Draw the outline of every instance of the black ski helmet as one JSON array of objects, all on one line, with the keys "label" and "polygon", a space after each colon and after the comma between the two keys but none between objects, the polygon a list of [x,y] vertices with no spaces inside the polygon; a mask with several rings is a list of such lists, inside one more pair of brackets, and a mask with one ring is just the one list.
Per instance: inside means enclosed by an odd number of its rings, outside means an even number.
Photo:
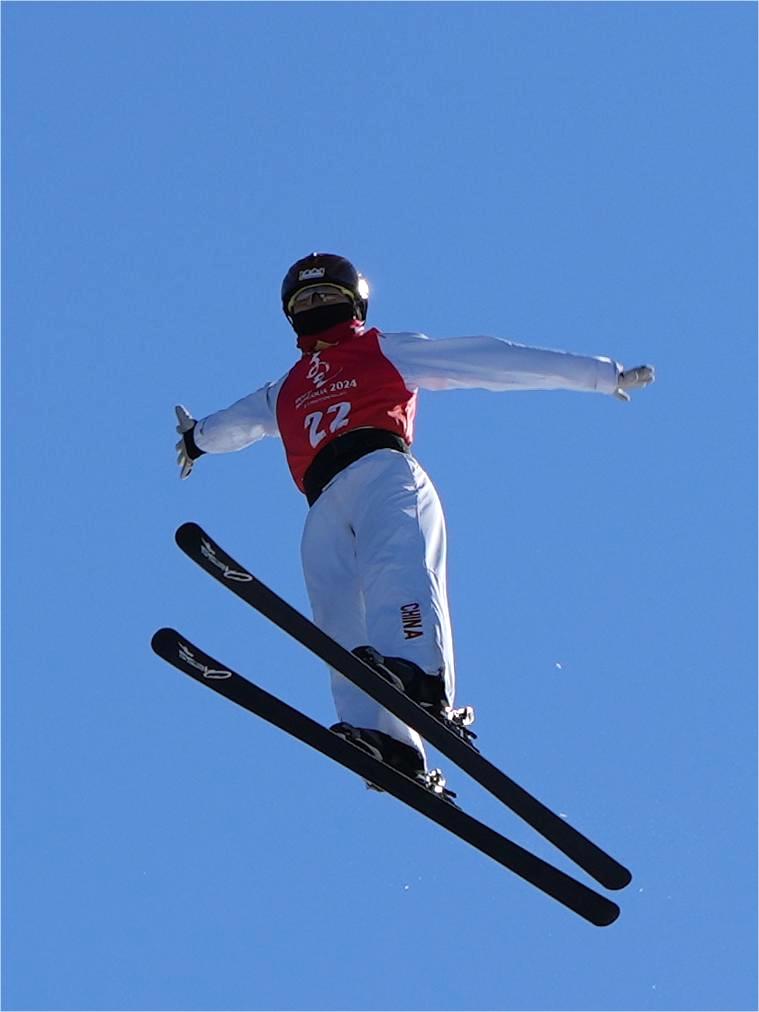
[{"label": "black ski helmet", "polygon": [[367,316],[369,288],[365,279],[347,258],[334,254],[314,252],[299,260],[291,266],[283,280],[281,294],[284,313],[292,324],[292,319],[288,310],[288,306],[293,296],[303,289],[316,284],[331,284],[343,289],[351,296],[357,318],[364,321]]}]

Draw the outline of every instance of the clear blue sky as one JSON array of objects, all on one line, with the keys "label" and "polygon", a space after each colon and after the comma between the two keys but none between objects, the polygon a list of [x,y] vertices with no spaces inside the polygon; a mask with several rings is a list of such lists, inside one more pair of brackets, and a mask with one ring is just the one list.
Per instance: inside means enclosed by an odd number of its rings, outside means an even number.
[{"label": "clear blue sky", "polygon": [[[73,1010],[739,1010],[756,1008],[756,6],[752,4],[3,4],[4,252],[4,1008]],[[625,406],[611,398],[565,393],[438,393],[421,397],[416,453],[437,483],[447,511],[461,702],[478,706],[480,743],[492,759],[626,862],[636,874],[614,927],[595,930],[396,802],[367,792],[356,778],[166,667],[148,649],[153,630],[172,624],[238,670],[325,722],[333,720],[326,675],[318,663],[194,568],[172,544],[174,527],[193,518],[293,603],[306,606],[297,550],[305,509],[275,441],[201,463],[181,485],[174,466],[174,403],[203,415],[280,376],[294,360],[293,337],[277,302],[281,276],[294,259],[316,248],[349,255],[372,282],[371,324],[444,336],[482,333],[658,366],[658,383]],[[453,769],[446,770],[465,807],[569,871],[572,865]]]}]

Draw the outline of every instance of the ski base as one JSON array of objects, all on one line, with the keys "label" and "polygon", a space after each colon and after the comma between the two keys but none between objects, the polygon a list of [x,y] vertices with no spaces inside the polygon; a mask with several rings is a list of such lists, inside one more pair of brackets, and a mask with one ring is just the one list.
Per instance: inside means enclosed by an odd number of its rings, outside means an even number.
[{"label": "ski base", "polygon": [[153,636],[151,645],[156,654],[185,674],[284,731],[340,764],[427,817],[594,925],[607,926],[616,920],[620,912],[616,904],[477,820],[457,806],[442,799],[421,785],[332,732],[316,721],[272,695],[204,652],[175,630],[164,627]]},{"label": "ski base", "polygon": [[269,588],[226,552],[196,523],[184,523],[175,534],[177,545],[204,570],[329,665],[341,673],[406,724],[415,728],[423,738],[447,757],[606,888],[620,889],[628,885],[632,877],[630,871],[499,769],[453,731],[437,720],[358,657],[343,647]]}]

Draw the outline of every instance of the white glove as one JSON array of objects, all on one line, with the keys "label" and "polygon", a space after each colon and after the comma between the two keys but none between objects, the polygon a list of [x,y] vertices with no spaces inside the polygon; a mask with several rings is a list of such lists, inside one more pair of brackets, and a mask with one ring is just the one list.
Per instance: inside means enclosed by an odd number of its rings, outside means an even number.
[{"label": "white glove", "polygon": [[176,430],[182,437],[176,444],[177,458],[177,463],[180,468],[180,479],[184,479],[188,478],[193,469],[194,461],[188,456],[187,449],[183,434],[192,430],[196,424],[193,418],[183,405],[177,405],[175,409],[177,417],[178,423]]},{"label": "white glove", "polygon": [[655,371],[653,366],[644,365],[626,370],[620,367],[617,381],[618,385],[614,393],[617,398],[624,401],[630,401],[630,396],[626,391],[633,390],[642,389],[651,383],[655,381]]}]

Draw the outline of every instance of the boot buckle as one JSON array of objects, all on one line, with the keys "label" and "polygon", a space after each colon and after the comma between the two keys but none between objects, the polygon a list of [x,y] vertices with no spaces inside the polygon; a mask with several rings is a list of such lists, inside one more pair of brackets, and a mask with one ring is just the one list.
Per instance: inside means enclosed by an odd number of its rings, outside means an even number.
[{"label": "boot buckle", "polygon": [[442,800],[452,803],[457,794],[446,787],[446,779],[443,773],[439,768],[427,770],[423,773],[418,774],[416,779],[429,791]]},{"label": "boot buckle", "polygon": [[442,713],[443,722],[461,739],[472,747],[476,747],[471,743],[477,738],[477,734],[470,729],[475,719],[474,707],[470,706],[466,706],[456,709],[448,706],[443,708]]}]

